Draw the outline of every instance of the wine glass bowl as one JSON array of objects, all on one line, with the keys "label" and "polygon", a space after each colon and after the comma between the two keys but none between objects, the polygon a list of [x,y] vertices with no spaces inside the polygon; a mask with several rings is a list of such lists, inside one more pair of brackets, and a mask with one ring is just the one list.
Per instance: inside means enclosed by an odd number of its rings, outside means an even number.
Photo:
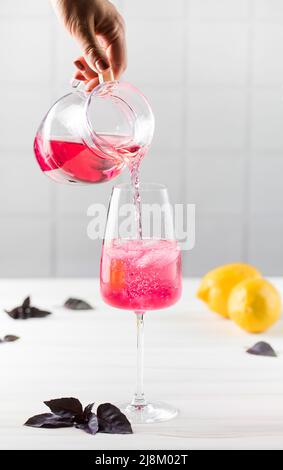
[{"label": "wine glass bowl", "polygon": [[111,306],[124,309],[138,311],[143,311],[161,309],[169,307],[177,302],[181,293],[181,259],[179,246],[175,240],[153,239],[131,240],[127,240],[113,239],[110,244],[104,244],[103,249],[101,268],[101,292],[103,300]]}]

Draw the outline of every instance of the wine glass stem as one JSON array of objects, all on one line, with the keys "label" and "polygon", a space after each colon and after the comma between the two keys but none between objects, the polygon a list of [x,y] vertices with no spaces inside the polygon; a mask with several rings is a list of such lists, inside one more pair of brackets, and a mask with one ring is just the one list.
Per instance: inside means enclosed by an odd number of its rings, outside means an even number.
[{"label": "wine glass stem", "polygon": [[134,397],[132,401],[132,405],[136,407],[141,407],[146,405],[146,401],[144,396],[143,387],[143,373],[144,365],[143,367],[144,351],[144,312],[136,311],[137,333],[137,366],[136,387],[136,391]]}]

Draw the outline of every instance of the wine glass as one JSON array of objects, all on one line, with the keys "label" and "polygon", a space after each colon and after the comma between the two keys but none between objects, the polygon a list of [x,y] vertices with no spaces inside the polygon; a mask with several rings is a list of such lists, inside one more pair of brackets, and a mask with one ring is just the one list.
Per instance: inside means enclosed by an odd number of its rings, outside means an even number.
[{"label": "wine glass", "polygon": [[[107,304],[120,309],[132,310],[135,314],[137,325],[137,368],[136,391],[131,402],[120,407],[132,423],[150,423],[168,420],[177,415],[177,410],[174,406],[161,402],[153,402],[146,400],[143,389],[143,343],[144,315],[146,311],[166,308],[176,303],[181,296],[182,282],[180,249],[174,235],[173,215],[166,187],[162,185],[150,184],[140,186],[139,197],[134,197],[134,190],[131,185],[123,184],[114,187],[111,196],[101,258],[100,285],[102,298]],[[141,225],[138,221],[141,216]],[[140,234],[140,225],[142,230]]]}]

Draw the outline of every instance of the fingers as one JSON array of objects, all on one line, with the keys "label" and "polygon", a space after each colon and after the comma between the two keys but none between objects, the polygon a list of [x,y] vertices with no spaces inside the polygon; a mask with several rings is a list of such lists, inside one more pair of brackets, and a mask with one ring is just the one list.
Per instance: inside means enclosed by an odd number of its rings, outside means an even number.
[{"label": "fingers", "polygon": [[84,58],[85,57],[80,57],[74,61],[74,65],[76,66],[78,70],[75,73],[73,78],[83,81],[87,82],[85,89],[88,92],[92,91],[99,83],[98,74],[91,69]]},{"label": "fingers", "polygon": [[99,85],[99,81],[98,77],[96,78],[95,78],[89,81],[86,86],[85,89],[88,92],[92,91],[95,88]]},{"label": "fingers", "polygon": [[91,29],[87,28],[81,28],[77,33],[77,38],[82,48],[84,57],[86,62],[92,70],[98,73],[101,73],[110,68],[110,64],[105,51],[102,47],[94,31],[92,33]]},{"label": "fingers", "polygon": [[58,15],[63,21],[66,28],[76,40],[81,48],[84,60],[83,63],[84,69],[81,69],[79,64],[76,65],[82,74],[88,80],[97,80],[97,75],[90,76],[90,70],[97,74],[107,75],[111,66],[115,78],[119,78],[126,67],[126,55],[125,24],[122,17],[112,3],[107,0],[51,0]]},{"label": "fingers", "polygon": [[101,29],[97,28],[97,32],[93,27],[93,30],[89,27],[83,31],[77,31],[77,38],[82,45],[85,62],[88,66],[97,73],[102,74],[110,68],[112,69],[115,79],[119,79],[126,67],[127,61],[125,30],[124,22],[120,15],[116,15],[108,22],[108,26]]},{"label": "fingers", "polygon": [[[115,31],[109,32],[106,34],[101,33],[97,36],[93,38],[89,33],[85,33],[83,41],[84,41],[84,56],[79,57],[74,63],[75,65],[88,82],[86,89],[87,91],[91,91],[99,83],[98,74],[104,74],[111,67],[115,79],[119,79],[126,68],[127,62],[127,56],[124,24],[121,20],[117,20]],[[92,39],[92,43],[89,41],[87,46],[86,38]],[[103,44],[106,50],[105,51],[100,44]],[[101,43],[99,42],[98,36],[100,39]]]},{"label": "fingers", "polygon": [[78,72],[77,70],[73,76],[73,79],[81,81],[86,81],[86,79],[84,75],[78,70]]},{"label": "fingers", "polygon": [[80,57],[74,61],[74,64],[84,77],[88,80],[90,80],[97,77],[99,75],[94,71],[92,70],[88,64],[83,56]]},{"label": "fingers", "polygon": [[99,85],[99,81],[98,77],[93,79],[89,81],[82,75],[80,71],[78,71],[73,75],[73,79],[85,82],[86,83],[85,87],[85,91],[88,92],[90,92]]},{"label": "fingers", "polygon": [[115,79],[119,79],[122,74],[125,70],[127,65],[127,57],[125,37],[122,31],[117,37],[110,45],[107,52],[111,66]]}]

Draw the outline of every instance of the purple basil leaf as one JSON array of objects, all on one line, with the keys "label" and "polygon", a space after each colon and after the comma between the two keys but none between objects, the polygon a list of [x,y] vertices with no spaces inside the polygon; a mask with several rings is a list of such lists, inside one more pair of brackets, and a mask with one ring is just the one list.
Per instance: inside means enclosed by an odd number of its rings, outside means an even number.
[{"label": "purple basil leaf", "polygon": [[86,422],[80,424],[76,424],[76,428],[80,429],[86,432],[94,435],[95,434],[98,432],[98,421],[97,416],[93,413],[90,412],[86,421]]},{"label": "purple basil leaf", "polygon": [[6,310],[5,311],[11,318],[16,319],[23,318],[24,311],[22,307],[17,307],[11,310],[10,311]]},{"label": "purple basil leaf", "polygon": [[19,336],[13,335],[5,335],[3,341],[6,342],[13,342],[19,339]]},{"label": "purple basil leaf", "polygon": [[9,311],[5,309],[5,312],[9,314],[9,316],[13,318],[14,319],[20,319],[37,318],[41,318],[51,314],[51,312],[39,309],[35,307],[30,306],[30,297],[27,297],[24,301],[22,305],[16,307]]},{"label": "purple basil leaf", "polygon": [[35,307],[30,307],[30,317],[33,318],[42,318],[47,316],[51,314],[51,312],[49,311],[42,310]]},{"label": "purple basil leaf", "polygon": [[93,308],[89,303],[83,300],[75,298],[70,298],[65,301],[64,306],[65,308],[73,310],[92,310]]},{"label": "purple basil leaf", "polygon": [[24,425],[33,427],[42,428],[51,428],[72,427],[73,425],[73,421],[72,419],[68,419],[58,416],[55,415],[51,413],[46,413],[42,414],[36,415],[28,419]]},{"label": "purple basil leaf", "polygon": [[266,356],[273,357],[277,357],[277,355],[273,348],[267,343],[262,341],[260,342],[258,342],[253,346],[246,351],[247,353],[255,355]]},{"label": "purple basil leaf", "polygon": [[83,420],[86,421],[91,417],[92,413],[92,409],[94,405],[94,403],[90,403],[92,404],[88,404],[84,409],[83,414]]},{"label": "purple basil leaf", "polygon": [[99,430],[99,432],[118,434],[128,434],[133,432],[130,423],[125,415],[115,406],[109,403],[105,403],[100,405],[97,409],[97,415]]},{"label": "purple basil leaf", "polygon": [[24,309],[30,307],[30,296],[29,296],[26,298],[25,299],[22,304],[22,308]]},{"label": "purple basil leaf", "polygon": [[69,398],[65,398],[55,399],[48,401],[44,401],[45,405],[49,407],[52,412],[57,415],[66,418],[76,418],[81,419],[83,414],[83,410],[81,402],[75,398],[71,397]]}]

